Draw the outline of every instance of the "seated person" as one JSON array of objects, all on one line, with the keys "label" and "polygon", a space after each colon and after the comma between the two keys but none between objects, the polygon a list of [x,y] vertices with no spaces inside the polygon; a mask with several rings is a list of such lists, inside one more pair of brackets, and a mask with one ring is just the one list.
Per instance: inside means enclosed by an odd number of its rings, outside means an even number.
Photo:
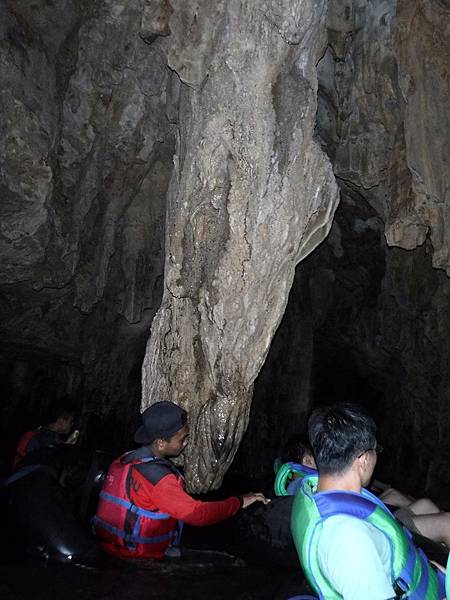
[{"label": "seated person", "polygon": [[398,597],[434,600],[442,600],[445,596],[443,575],[435,571],[422,552],[418,552],[410,538],[411,534],[396,521],[383,502],[363,488],[370,482],[377,460],[376,426],[372,419],[359,407],[350,403],[318,408],[312,414],[308,423],[309,436],[317,464],[319,475],[304,478],[302,488],[296,495],[292,511],[291,527],[298,554],[304,571],[311,585],[321,599],[368,600],[390,600]]},{"label": "seated person", "polygon": [[274,466],[276,474],[274,486],[276,496],[295,495],[300,487],[304,476],[313,474],[317,474],[316,465],[311,446],[306,436],[299,434],[291,437],[286,446],[284,454],[289,459],[284,462],[280,461]]},{"label": "seated person", "polygon": [[137,450],[126,453],[113,462],[104,483],[94,521],[94,527],[104,549],[109,553],[118,557],[162,559],[169,547],[176,540],[180,522],[198,526],[214,524],[233,516],[241,508],[246,508],[258,500],[267,505],[268,501],[261,493],[249,493],[241,497],[233,496],[221,501],[207,502],[196,500],[185,492],[183,476],[169,459],[179,456],[188,443],[189,431],[186,412],[174,403],[163,401],[152,405],[142,413],[143,424],[135,433],[135,441],[142,446]]},{"label": "seated person", "polygon": [[71,431],[74,423],[75,410],[69,399],[63,399],[54,402],[48,412],[45,425],[40,427],[36,430],[26,432],[22,437],[17,447],[13,465],[14,469],[19,464],[28,453],[48,447],[56,446],[65,442],[68,435]]}]

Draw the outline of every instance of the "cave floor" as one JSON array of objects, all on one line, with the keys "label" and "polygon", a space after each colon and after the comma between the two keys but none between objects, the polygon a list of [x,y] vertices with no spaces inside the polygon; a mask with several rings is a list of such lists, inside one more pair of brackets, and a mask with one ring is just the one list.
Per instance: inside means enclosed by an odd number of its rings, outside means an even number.
[{"label": "cave floor", "polygon": [[186,560],[174,559],[162,562],[145,561],[137,566],[119,561],[107,561],[101,568],[91,569],[56,563],[33,562],[28,559],[22,562],[16,560],[0,566],[0,600],[81,600],[107,599],[112,600],[202,600],[208,598],[216,600],[284,600],[294,594],[286,591],[286,579],[290,574],[278,566],[265,563],[252,563],[230,556],[204,552],[204,555]]}]

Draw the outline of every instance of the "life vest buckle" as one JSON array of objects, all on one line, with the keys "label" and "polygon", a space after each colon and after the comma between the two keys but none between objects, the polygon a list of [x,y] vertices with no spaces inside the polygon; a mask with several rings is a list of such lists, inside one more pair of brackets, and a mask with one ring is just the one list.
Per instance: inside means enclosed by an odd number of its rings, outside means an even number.
[{"label": "life vest buckle", "polygon": [[124,544],[127,549],[132,551],[136,550],[137,545],[132,534],[129,534],[124,537]]},{"label": "life vest buckle", "polygon": [[409,584],[403,579],[400,577],[395,580],[394,585],[394,589],[396,596],[396,598],[403,599],[401,598],[406,598],[410,588]]}]

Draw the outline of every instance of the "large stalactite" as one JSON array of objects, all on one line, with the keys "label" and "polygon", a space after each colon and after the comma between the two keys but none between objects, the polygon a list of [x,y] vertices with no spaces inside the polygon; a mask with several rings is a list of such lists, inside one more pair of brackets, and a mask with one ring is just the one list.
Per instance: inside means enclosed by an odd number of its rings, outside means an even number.
[{"label": "large stalactite", "polygon": [[169,23],[172,34],[169,47],[169,65],[180,77],[180,121],[175,166],[169,191],[164,295],[161,307],[155,318],[143,368],[143,407],[160,399],[172,399],[189,409],[193,442],[187,450],[186,469],[191,489],[199,491],[217,487],[232,460],[247,426],[253,383],[265,359],[272,338],[284,311],[297,263],[308,254],[327,236],[338,201],[337,187],[327,158],[313,139],[317,89],[316,64],[324,48],[326,2],[244,2],[236,0],[211,3],[205,0],[194,10],[183,2],[171,2],[174,10]]}]

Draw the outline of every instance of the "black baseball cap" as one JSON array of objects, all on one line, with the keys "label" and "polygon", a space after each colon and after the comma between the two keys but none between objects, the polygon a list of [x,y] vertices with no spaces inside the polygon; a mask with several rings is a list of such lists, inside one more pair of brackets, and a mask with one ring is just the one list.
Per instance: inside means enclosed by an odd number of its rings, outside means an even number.
[{"label": "black baseball cap", "polygon": [[169,401],[160,401],[147,408],[142,414],[142,424],[135,433],[134,439],[136,443],[146,445],[151,443],[158,438],[166,438],[170,437],[180,430],[187,423],[187,412],[177,405]]}]

